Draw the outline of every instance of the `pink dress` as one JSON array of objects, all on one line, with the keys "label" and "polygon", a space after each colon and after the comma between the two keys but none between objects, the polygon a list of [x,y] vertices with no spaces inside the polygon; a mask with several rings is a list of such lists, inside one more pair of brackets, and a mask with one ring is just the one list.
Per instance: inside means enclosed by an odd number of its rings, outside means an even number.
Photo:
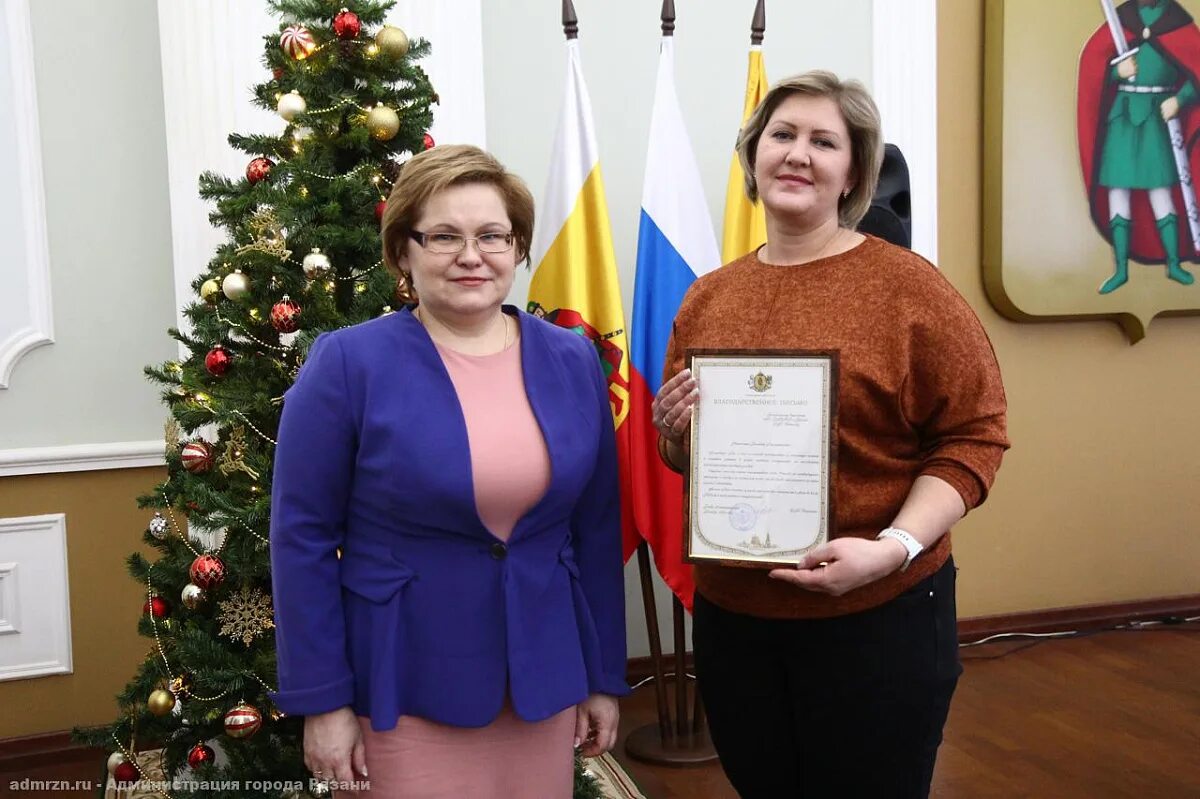
[{"label": "pink dress", "polygon": [[[488,726],[476,729],[454,727],[404,715],[392,731],[373,732],[367,718],[359,718],[364,739],[370,790],[352,794],[336,792],[337,797],[364,796],[403,799],[569,799],[573,791],[573,745],[576,714],[573,706],[544,721],[529,723],[517,718],[507,701],[499,716]],[[482,522],[497,537],[506,541],[517,521],[543,496],[550,483],[550,463],[544,440],[525,393],[519,341],[491,356],[473,356],[438,347],[456,390],[466,420],[477,509]]]}]

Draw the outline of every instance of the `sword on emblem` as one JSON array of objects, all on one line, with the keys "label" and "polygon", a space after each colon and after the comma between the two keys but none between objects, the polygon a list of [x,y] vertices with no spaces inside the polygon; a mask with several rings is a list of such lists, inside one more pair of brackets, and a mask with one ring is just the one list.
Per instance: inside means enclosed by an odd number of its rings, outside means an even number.
[{"label": "sword on emblem", "polygon": [[[1176,116],[1166,121],[1179,181],[1179,187],[1184,201],[1191,239],[1195,253],[1200,253],[1200,209],[1197,204],[1187,152],[1180,119]],[[1113,39],[1117,55],[1111,62],[1114,65],[1137,53],[1137,48],[1130,48],[1126,40],[1123,28],[1118,17],[1113,0],[1099,0]]]}]

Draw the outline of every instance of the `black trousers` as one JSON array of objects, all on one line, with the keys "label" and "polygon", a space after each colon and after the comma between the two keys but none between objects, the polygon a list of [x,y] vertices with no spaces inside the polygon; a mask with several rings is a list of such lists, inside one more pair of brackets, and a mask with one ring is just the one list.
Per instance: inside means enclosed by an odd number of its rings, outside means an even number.
[{"label": "black trousers", "polygon": [[830,619],[774,620],[728,612],[695,594],[693,641],[698,683],[707,712],[712,738],[727,777],[743,799],[922,799],[928,796],[936,755],[961,667],[958,656],[953,561],[949,560],[940,570],[891,602],[864,612]]}]

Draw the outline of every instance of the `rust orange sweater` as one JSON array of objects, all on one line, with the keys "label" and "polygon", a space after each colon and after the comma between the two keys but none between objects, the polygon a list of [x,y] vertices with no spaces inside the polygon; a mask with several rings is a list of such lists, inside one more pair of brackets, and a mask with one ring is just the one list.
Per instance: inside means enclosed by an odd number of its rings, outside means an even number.
[{"label": "rust orange sweater", "polygon": [[[934,266],[916,254],[872,237],[847,252],[801,265],[765,265],[754,252],[699,279],[690,288],[677,314],[665,361],[664,382],[684,367],[687,348],[753,348],[832,349],[839,352],[837,459],[834,536],[873,537],[892,522],[918,475],[934,475],[957,489],[969,510],[985,499],[1008,443],[1006,436],[1006,400],[996,359],[988,338],[973,310]],[[946,534],[908,568],[836,598],[768,578],[766,571],[706,564],[694,566],[697,589],[707,599],[731,611],[772,618],[827,617],[860,611],[886,602],[937,570],[948,558],[951,542]]]}]

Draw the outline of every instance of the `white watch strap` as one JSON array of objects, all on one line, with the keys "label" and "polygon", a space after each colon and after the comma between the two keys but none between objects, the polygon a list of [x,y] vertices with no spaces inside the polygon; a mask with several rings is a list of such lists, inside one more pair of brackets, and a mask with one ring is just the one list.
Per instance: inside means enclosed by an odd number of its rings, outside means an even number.
[{"label": "white watch strap", "polygon": [[907,556],[905,561],[899,571],[905,571],[916,557],[922,552],[924,548],[916,538],[906,531],[899,528],[889,527],[880,532],[877,536],[877,539],[892,538],[900,542],[905,548],[907,552]]}]

